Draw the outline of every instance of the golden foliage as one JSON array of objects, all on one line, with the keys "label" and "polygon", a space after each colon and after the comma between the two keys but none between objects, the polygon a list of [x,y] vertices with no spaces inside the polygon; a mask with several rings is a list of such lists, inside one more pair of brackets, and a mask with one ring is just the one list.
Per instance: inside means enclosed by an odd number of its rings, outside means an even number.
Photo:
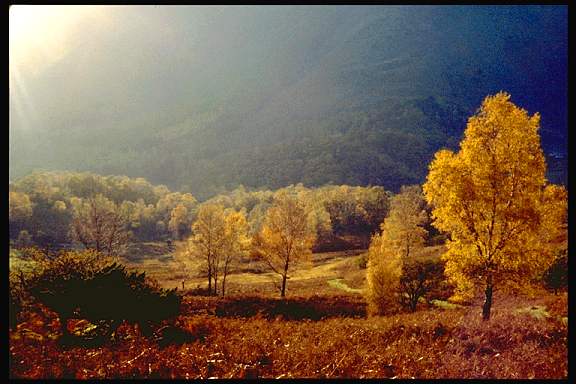
[{"label": "golden foliage", "polygon": [[391,199],[391,209],[389,214],[381,225],[384,240],[388,246],[393,248],[400,252],[402,257],[406,261],[410,256],[410,252],[413,247],[417,247],[421,248],[424,244],[428,232],[421,226],[426,223],[428,217],[424,209],[425,203],[420,186],[415,185],[413,186],[403,186],[400,193]]},{"label": "golden foliage", "polygon": [[315,231],[309,218],[310,214],[302,201],[281,192],[275,198],[274,205],[267,210],[261,231],[255,235],[253,253],[256,258],[263,261],[276,273],[282,277],[281,296],[285,296],[286,281],[288,277],[288,270],[291,263],[310,260],[312,253],[311,249],[316,237]]},{"label": "golden foliage", "polygon": [[409,261],[412,249],[423,247],[427,232],[422,226],[428,219],[424,208],[425,204],[420,186],[402,187],[401,192],[391,199],[391,208],[389,214],[381,225],[382,235],[376,234],[372,238],[368,253],[367,274],[367,289],[366,296],[368,304],[368,313],[373,314],[382,314],[388,312],[397,306],[397,296],[404,263]]},{"label": "golden foliage", "polygon": [[539,129],[540,117],[537,113],[531,116],[525,111],[512,103],[508,94],[502,92],[492,96],[486,97],[478,113],[470,118],[458,153],[446,150],[439,151],[430,165],[430,171],[423,188],[427,200],[433,207],[434,226],[450,234],[451,239],[447,243],[448,251],[442,256],[446,261],[446,274],[457,287],[456,300],[468,300],[473,293],[472,289],[480,279],[491,290],[494,285],[511,279],[528,280],[545,270],[554,259],[550,242],[562,235],[566,212],[566,191],[563,187],[547,184],[545,177],[546,164],[540,145]]},{"label": "golden foliage", "polygon": [[367,308],[368,314],[372,315],[383,314],[397,307],[397,301],[395,297],[398,291],[399,284],[402,271],[402,261],[399,253],[386,246],[381,235],[377,234],[372,237],[368,253],[367,272],[367,285],[366,298],[368,306]]},{"label": "golden foliage", "polygon": [[188,210],[185,205],[179,204],[174,208],[172,209],[171,214],[170,220],[168,224],[168,228],[172,231],[176,239],[180,239],[180,229],[181,225],[186,223],[186,221],[188,214]]},{"label": "golden foliage", "polygon": [[222,277],[221,295],[225,294],[226,277],[234,263],[247,253],[250,247],[249,225],[243,211],[237,212],[232,209],[226,212],[221,204],[208,203],[200,206],[197,218],[192,227],[193,235],[186,241],[185,245],[177,250],[176,257],[187,267],[191,265],[196,261],[201,260],[207,271],[209,292],[214,294],[218,294],[218,278]]},{"label": "golden foliage", "polygon": [[28,195],[24,193],[13,191],[9,191],[9,216],[10,220],[19,220],[27,218],[31,216],[33,211],[32,203]]}]

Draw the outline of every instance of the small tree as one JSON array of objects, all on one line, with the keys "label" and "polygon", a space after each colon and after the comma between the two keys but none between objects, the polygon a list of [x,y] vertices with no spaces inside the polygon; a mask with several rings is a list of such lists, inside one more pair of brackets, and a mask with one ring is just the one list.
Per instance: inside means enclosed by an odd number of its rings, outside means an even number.
[{"label": "small tree", "polygon": [[274,205],[267,210],[261,231],[254,236],[253,243],[253,253],[256,258],[263,261],[271,270],[281,276],[281,284],[280,289],[281,297],[285,298],[289,267],[295,262],[310,260],[312,253],[311,249],[315,240],[315,230],[310,224],[309,215],[303,203],[295,198],[283,193],[275,197]]},{"label": "small tree", "polygon": [[187,220],[188,212],[187,208],[182,204],[178,204],[171,212],[171,216],[170,220],[168,224],[168,228],[172,231],[174,239],[176,240],[180,240],[182,235],[183,230]]},{"label": "small tree", "polygon": [[130,238],[130,232],[127,230],[129,214],[123,208],[103,196],[99,194],[85,200],[79,199],[74,199],[74,210],[70,236],[73,240],[82,243],[86,249],[93,249],[108,256],[121,254],[124,250]]},{"label": "small tree", "polygon": [[371,240],[368,253],[367,272],[367,283],[366,298],[368,306],[367,310],[370,315],[376,315],[383,314],[392,310],[397,307],[397,302],[396,295],[398,292],[400,280],[402,273],[402,261],[398,252],[394,252],[390,247],[386,246],[386,243],[381,234],[375,234]]},{"label": "small tree", "polygon": [[243,212],[237,212],[233,210],[226,212],[221,204],[208,203],[200,206],[197,219],[192,226],[193,234],[183,246],[179,247],[176,253],[177,259],[181,261],[186,268],[200,260],[208,276],[208,292],[212,295],[218,295],[219,280],[221,282],[221,295],[224,296],[226,287],[226,279],[235,262],[248,252],[250,239],[248,235],[249,225]]},{"label": "small tree", "polygon": [[554,262],[549,269],[545,272],[544,276],[544,280],[546,287],[553,290],[556,296],[559,289],[566,288],[568,285],[568,260],[567,249],[563,249],[556,257]]},{"label": "small tree", "polygon": [[377,234],[372,238],[368,254],[367,273],[368,288],[367,292],[368,309],[371,314],[381,314],[394,308],[397,301],[396,297],[399,293],[403,267],[406,262],[411,262],[412,251],[423,246],[427,232],[422,226],[427,222],[427,216],[424,209],[425,203],[419,186],[403,186],[399,194],[392,198],[390,204],[390,212],[381,225],[382,235]]},{"label": "small tree", "polygon": [[192,226],[192,236],[187,240],[185,248],[178,255],[186,261],[183,262],[188,263],[192,260],[202,260],[206,268],[208,283],[208,290],[209,294],[217,294],[218,271],[223,248],[225,241],[225,233],[226,227],[224,209],[222,205],[218,204],[204,204],[199,207],[197,219]]},{"label": "small tree", "polygon": [[242,211],[239,212],[233,211],[226,215],[225,220],[225,229],[224,242],[222,252],[222,284],[221,295],[224,296],[226,287],[226,279],[234,264],[236,262],[249,252],[250,246],[250,237],[248,235],[250,228],[245,215]]},{"label": "small tree", "polygon": [[391,209],[382,226],[382,230],[387,243],[398,251],[404,261],[408,261],[411,256],[411,252],[416,248],[422,248],[428,232],[423,227],[429,219],[425,209],[426,204],[422,192],[421,187],[417,185],[412,186],[403,186],[399,194],[395,195],[391,200]]},{"label": "small tree", "polygon": [[446,262],[445,274],[456,286],[455,299],[465,300],[471,298],[474,286],[483,285],[485,289],[485,301],[483,307],[483,320],[489,320],[493,291],[497,285],[510,281],[525,283],[540,274],[552,264],[554,257],[552,242],[566,230],[566,191],[563,187],[547,184],[545,177],[546,166],[538,132],[540,119],[538,114],[531,116],[524,110],[514,105],[506,92],[485,98],[478,113],[469,119],[459,151],[455,153],[447,150],[438,151],[430,166],[430,171],[424,186],[425,197],[433,207],[434,224],[438,229],[449,233],[451,238],[447,243],[448,251],[442,256]]},{"label": "small tree", "polygon": [[413,312],[416,310],[419,300],[427,294],[443,278],[443,269],[440,263],[429,261],[417,261],[404,264],[401,278],[400,279],[400,300],[402,305],[407,307]]}]

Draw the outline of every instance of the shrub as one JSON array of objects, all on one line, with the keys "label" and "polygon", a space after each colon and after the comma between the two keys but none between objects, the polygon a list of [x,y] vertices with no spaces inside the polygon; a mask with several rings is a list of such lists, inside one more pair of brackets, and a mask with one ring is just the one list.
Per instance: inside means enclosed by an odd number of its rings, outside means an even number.
[{"label": "shrub", "polygon": [[367,269],[368,255],[367,253],[364,253],[357,258],[356,263],[360,270],[361,269]]},{"label": "shrub", "polygon": [[544,283],[547,288],[553,290],[556,295],[559,289],[566,289],[568,286],[568,264],[567,249],[563,249],[557,256],[555,261],[545,273],[543,277]]},{"label": "shrub", "polygon": [[428,260],[426,261],[418,261],[404,265],[402,275],[400,279],[400,300],[402,305],[409,308],[413,312],[415,311],[420,298],[425,297],[434,287],[438,286],[443,279],[443,266],[441,262]]},{"label": "shrub", "polygon": [[149,337],[152,333],[152,326],[158,324],[163,320],[177,316],[181,299],[174,290],[162,290],[154,281],[146,278],[145,273],[129,272],[123,265],[100,258],[97,253],[90,251],[82,252],[64,252],[52,260],[46,260],[41,271],[30,277],[26,283],[26,288],[30,295],[57,313],[62,326],[62,333],[68,340],[70,336],[66,327],[68,319],[87,319],[92,323],[103,329],[105,338],[113,334],[118,326],[124,321],[138,324],[142,332]]}]

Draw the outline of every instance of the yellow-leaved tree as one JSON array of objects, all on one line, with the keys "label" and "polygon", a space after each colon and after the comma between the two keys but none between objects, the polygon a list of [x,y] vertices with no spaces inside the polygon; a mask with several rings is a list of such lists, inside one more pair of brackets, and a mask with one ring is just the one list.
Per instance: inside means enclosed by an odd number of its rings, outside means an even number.
[{"label": "yellow-leaved tree", "polygon": [[403,186],[400,193],[391,198],[390,205],[390,212],[381,225],[382,234],[376,234],[372,237],[368,253],[367,272],[367,286],[366,297],[368,305],[368,312],[373,315],[385,313],[395,308],[398,303],[397,297],[404,263],[410,262],[412,251],[423,246],[428,232],[422,227],[428,219],[425,209],[425,203],[420,186]]},{"label": "yellow-leaved tree", "polygon": [[242,257],[248,254],[251,246],[251,239],[249,235],[250,226],[243,210],[239,211],[231,210],[225,217],[224,238],[222,250],[222,282],[221,295],[224,296],[226,287],[226,279],[234,264],[240,261]]},{"label": "yellow-leaved tree", "polygon": [[171,215],[170,220],[168,224],[168,228],[172,231],[174,239],[176,240],[180,240],[183,231],[181,227],[186,225],[186,220],[188,216],[188,211],[185,205],[179,204],[174,208],[173,208],[170,214]]},{"label": "yellow-leaved tree", "polygon": [[281,193],[275,196],[273,205],[267,210],[261,230],[253,237],[253,256],[262,261],[282,278],[280,287],[281,297],[285,296],[289,268],[293,263],[310,260],[312,253],[311,249],[315,241],[316,231],[312,226],[308,211],[302,201],[285,193]]},{"label": "yellow-leaved tree", "polygon": [[[226,279],[234,264],[250,251],[250,238],[248,233],[250,228],[243,210],[238,212],[232,209],[225,210],[222,204],[206,203],[199,207],[197,219],[192,226],[192,235],[181,245],[177,247],[176,259],[180,261],[185,269],[193,269],[199,264],[207,274],[208,280],[208,294],[225,296],[226,284]],[[220,281],[220,294],[218,291]]]},{"label": "yellow-leaved tree", "polygon": [[205,268],[208,280],[208,294],[217,294],[217,288],[218,270],[221,256],[225,241],[225,218],[224,207],[219,204],[202,204],[198,211],[197,219],[192,225],[192,234],[185,243],[184,247],[178,250],[177,254],[177,258],[187,265],[200,261]]},{"label": "yellow-leaved tree", "polygon": [[455,153],[448,150],[439,151],[430,165],[429,174],[423,188],[427,200],[433,207],[434,226],[450,235],[443,258],[446,262],[445,273],[450,281],[457,285],[453,300],[468,300],[473,297],[475,287],[484,286],[485,299],[483,307],[483,320],[489,320],[494,288],[510,281],[522,284],[539,275],[548,268],[554,259],[553,241],[566,230],[567,191],[561,186],[549,184],[545,178],[546,164],[541,148],[539,134],[540,116],[536,113],[530,117],[526,111],[511,103],[509,94],[501,92],[493,96],[486,97],[479,111],[469,119],[459,151]]}]

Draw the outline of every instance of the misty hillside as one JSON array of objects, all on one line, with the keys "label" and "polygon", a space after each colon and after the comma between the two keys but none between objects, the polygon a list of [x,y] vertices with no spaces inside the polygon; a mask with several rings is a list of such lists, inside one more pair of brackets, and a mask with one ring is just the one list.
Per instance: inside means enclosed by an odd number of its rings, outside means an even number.
[{"label": "misty hillside", "polygon": [[543,147],[553,169],[548,176],[555,182],[565,181],[567,122],[566,92],[567,40],[566,7],[505,6],[491,7],[326,6],[196,7],[117,7],[75,26],[59,59],[10,77],[10,179],[18,178],[34,169],[63,169],[144,177],[153,182],[190,192],[202,199],[238,185],[273,188],[300,182],[310,186],[326,184],[379,185],[396,192],[401,185],[422,182],[427,173],[427,165],[435,151],[442,147],[456,148],[467,121],[485,96],[503,89],[512,95],[512,101],[532,113],[540,112]]}]

